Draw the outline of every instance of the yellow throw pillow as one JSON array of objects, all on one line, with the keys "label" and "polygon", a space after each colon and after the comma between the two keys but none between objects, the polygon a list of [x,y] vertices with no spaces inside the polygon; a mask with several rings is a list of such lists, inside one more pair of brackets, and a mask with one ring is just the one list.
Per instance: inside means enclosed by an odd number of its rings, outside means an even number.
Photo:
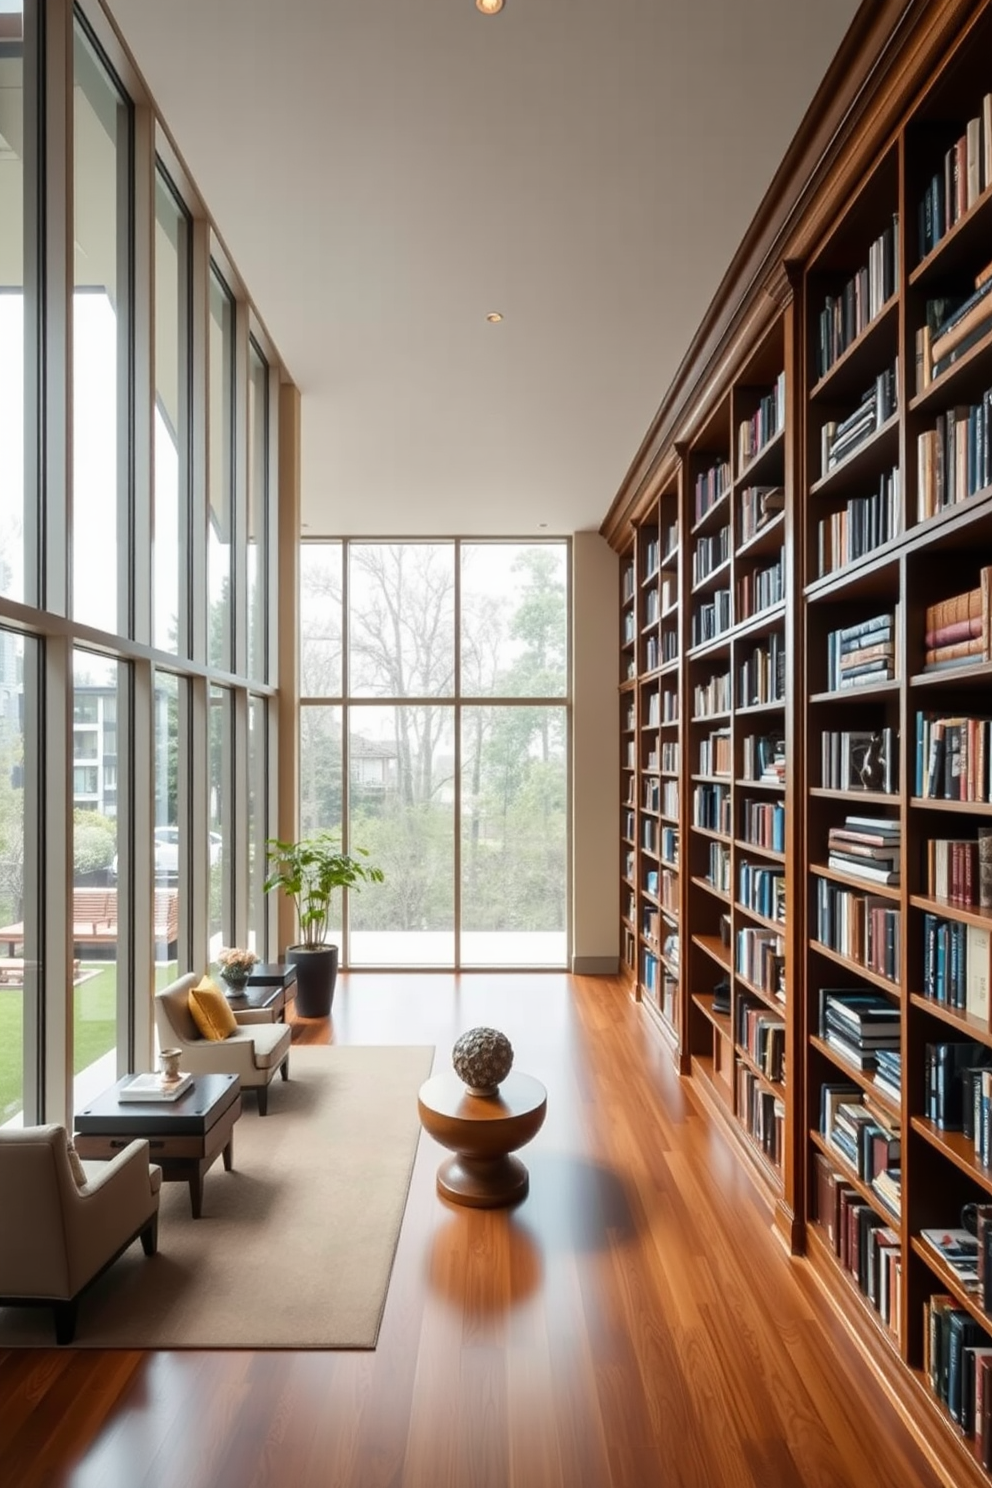
[{"label": "yellow throw pillow", "polygon": [[209,977],[204,976],[196,986],[190,989],[188,1000],[189,1010],[198,1029],[204,1038],[214,1041],[222,1041],[238,1030],[236,1020],[224,994]]}]

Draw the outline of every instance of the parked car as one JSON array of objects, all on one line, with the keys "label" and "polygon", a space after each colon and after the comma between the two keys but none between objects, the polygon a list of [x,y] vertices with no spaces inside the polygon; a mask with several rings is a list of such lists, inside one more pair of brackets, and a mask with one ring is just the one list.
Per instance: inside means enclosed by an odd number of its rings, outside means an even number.
[{"label": "parked car", "polygon": [[[158,826],[154,830],[155,876],[157,880],[174,882],[178,879],[179,871],[180,829],[176,826]],[[223,843],[222,835],[214,830],[209,832],[209,855],[211,868],[221,860]],[[118,868],[118,856],[114,855],[111,871],[113,877],[117,878]]]}]

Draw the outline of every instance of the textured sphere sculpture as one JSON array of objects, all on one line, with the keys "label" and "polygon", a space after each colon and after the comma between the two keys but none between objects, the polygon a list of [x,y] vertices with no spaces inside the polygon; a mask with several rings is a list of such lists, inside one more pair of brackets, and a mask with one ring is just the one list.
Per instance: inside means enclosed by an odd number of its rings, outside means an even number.
[{"label": "textured sphere sculpture", "polygon": [[487,1027],[476,1027],[461,1035],[453,1047],[452,1060],[455,1071],[467,1086],[470,1094],[477,1096],[490,1096],[497,1093],[499,1084],[509,1073],[513,1062],[513,1049],[507,1037],[500,1031]]}]

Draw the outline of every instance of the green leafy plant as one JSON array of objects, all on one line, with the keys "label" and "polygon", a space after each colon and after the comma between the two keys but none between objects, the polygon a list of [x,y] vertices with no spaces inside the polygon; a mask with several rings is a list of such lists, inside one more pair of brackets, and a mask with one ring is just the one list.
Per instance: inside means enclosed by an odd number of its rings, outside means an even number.
[{"label": "green leafy plant", "polygon": [[359,889],[363,883],[382,882],[385,877],[382,870],[363,861],[369,855],[366,849],[356,847],[355,854],[342,851],[337,838],[328,831],[298,842],[291,842],[273,838],[267,839],[266,854],[271,870],[264,884],[265,891],[282,890],[293,902],[297,913],[302,945],[310,951],[324,946],[329,926],[329,915],[333,892],[337,889]]}]

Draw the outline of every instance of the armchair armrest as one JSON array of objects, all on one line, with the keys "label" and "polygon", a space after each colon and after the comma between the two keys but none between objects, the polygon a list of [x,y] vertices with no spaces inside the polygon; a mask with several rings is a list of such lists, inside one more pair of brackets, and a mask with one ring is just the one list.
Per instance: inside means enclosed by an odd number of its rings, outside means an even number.
[{"label": "armchair armrest", "polygon": [[149,1145],[147,1139],[136,1139],[106,1164],[101,1172],[78,1189],[70,1182],[71,1190],[65,1198],[64,1207],[70,1294],[77,1292],[104,1265],[106,1261],[158,1208],[158,1194],[153,1188],[149,1168]]}]

